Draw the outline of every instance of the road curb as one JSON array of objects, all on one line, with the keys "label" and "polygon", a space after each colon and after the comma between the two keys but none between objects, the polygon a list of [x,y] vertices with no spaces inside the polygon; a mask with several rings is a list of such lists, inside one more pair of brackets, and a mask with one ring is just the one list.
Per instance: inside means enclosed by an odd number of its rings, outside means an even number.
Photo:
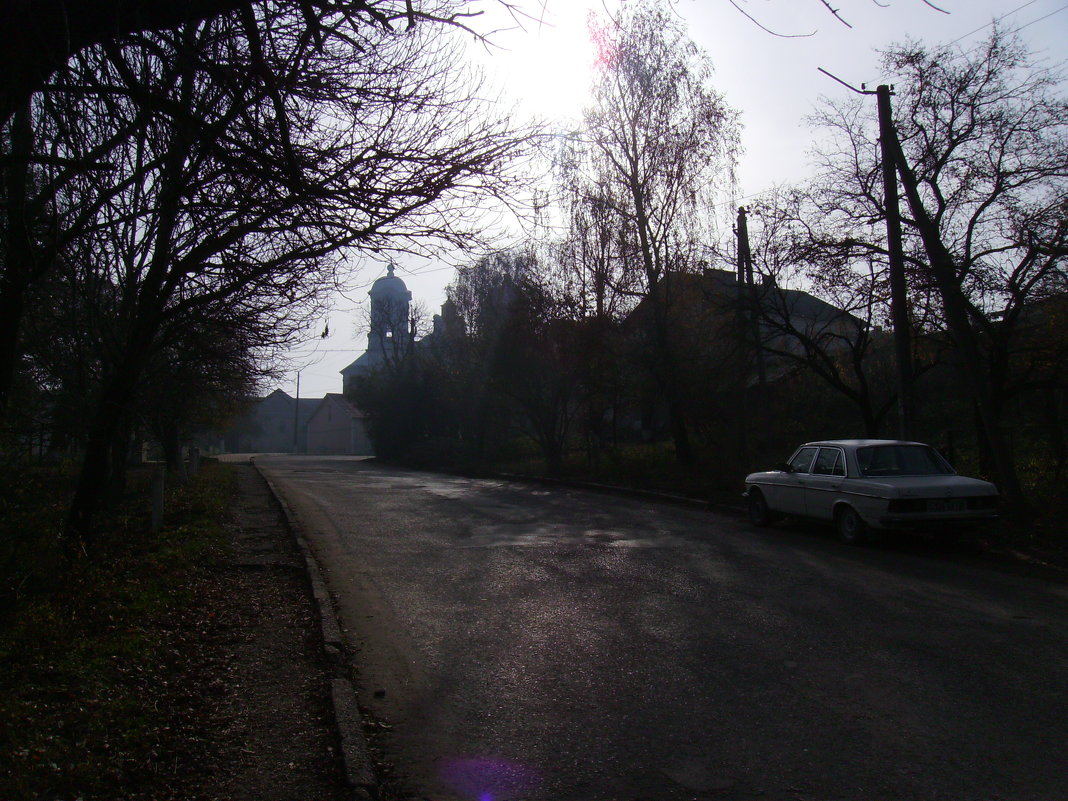
[{"label": "road curb", "polygon": [[352,789],[354,801],[370,801],[378,796],[377,785],[366,739],[355,686],[345,673],[348,667],[346,648],[336,612],[319,565],[308,543],[299,517],[289,505],[273,481],[258,466],[254,458],[249,461],[265,482],[284,515],[289,529],[303,557],[320,628],[325,656],[337,674],[331,681],[331,698],[346,779]]}]

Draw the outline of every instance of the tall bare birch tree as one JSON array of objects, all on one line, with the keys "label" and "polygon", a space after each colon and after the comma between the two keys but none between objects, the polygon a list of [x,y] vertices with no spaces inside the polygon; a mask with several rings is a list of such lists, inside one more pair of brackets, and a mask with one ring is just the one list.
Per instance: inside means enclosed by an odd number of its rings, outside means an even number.
[{"label": "tall bare birch tree", "polygon": [[690,40],[681,22],[660,3],[647,0],[624,7],[618,19],[603,21],[595,31],[599,53],[599,72],[593,91],[593,102],[585,114],[586,172],[591,199],[608,206],[630,249],[623,267],[638,279],[633,282],[650,310],[647,336],[650,369],[666,402],[677,460],[687,466],[694,461],[680,372],[680,354],[674,352],[669,334],[667,274],[693,269],[700,247],[711,240],[713,193],[731,185],[739,135],[736,114],[710,86],[711,64],[706,55]]}]

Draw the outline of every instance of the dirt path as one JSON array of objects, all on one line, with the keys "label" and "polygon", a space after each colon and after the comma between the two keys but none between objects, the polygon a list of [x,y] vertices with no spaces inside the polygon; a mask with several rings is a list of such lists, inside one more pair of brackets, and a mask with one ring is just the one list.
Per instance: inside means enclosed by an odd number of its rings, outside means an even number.
[{"label": "dirt path", "polygon": [[225,562],[205,572],[200,588],[200,637],[193,639],[189,673],[177,679],[198,696],[202,721],[183,753],[198,755],[180,787],[167,788],[174,798],[240,801],[329,801],[352,797],[344,779],[330,697],[331,673],[325,662],[302,559],[263,479],[251,465],[236,465],[238,490],[232,554]]}]

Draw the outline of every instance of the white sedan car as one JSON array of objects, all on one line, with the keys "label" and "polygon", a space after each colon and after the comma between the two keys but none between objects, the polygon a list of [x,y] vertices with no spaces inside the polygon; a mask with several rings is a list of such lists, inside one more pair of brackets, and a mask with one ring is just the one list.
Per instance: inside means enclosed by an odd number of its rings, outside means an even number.
[{"label": "white sedan car", "polygon": [[958,475],[945,459],[933,448],[922,443],[893,440],[833,440],[807,443],[798,448],[788,462],[771,471],[750,474],[746,479],[745,495],[750,518],[755,525],[767,526],[781,516],[802,517],[833,522],[842,539],[851,543],[862,541],[869,530],[925,528],[955,532],[998,515],[998,491],[990,482]]}]

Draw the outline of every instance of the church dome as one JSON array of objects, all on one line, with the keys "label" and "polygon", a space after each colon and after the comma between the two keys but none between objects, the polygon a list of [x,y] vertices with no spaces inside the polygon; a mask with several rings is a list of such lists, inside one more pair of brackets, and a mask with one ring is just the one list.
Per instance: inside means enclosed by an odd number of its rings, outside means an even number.
[{"label": "church dome", "polygon": [[387,268],[387,275],[379,278],[374,281],[370,290],[369,294],[373,300],[378,299],[384,300],[393,299],[403,302],[410,300],[411,295],[403,280],[394,274],[394,264],[389,264]]}]

